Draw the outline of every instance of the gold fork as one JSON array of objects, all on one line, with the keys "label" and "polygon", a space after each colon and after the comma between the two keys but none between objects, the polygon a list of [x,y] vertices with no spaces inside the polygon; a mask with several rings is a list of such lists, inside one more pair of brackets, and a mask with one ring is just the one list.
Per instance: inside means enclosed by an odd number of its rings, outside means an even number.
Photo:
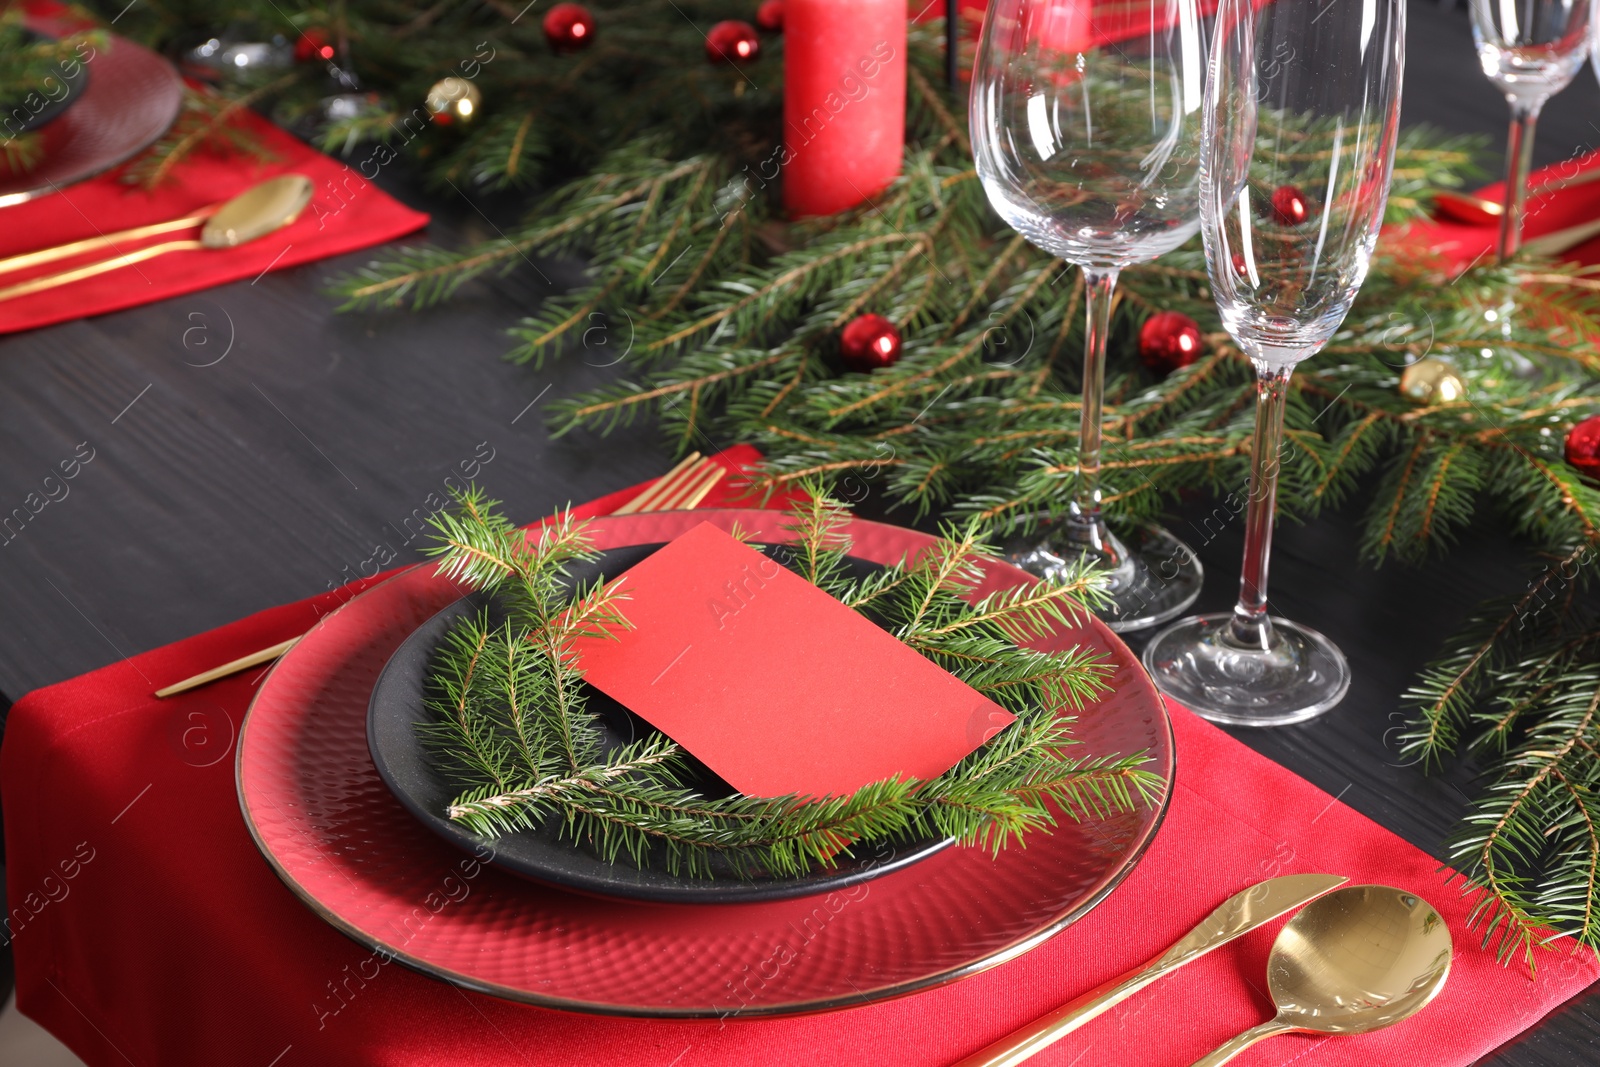
[{"label": "gold fork", "polygon": [[[699,504],[726,475],[726,468],[695,451],[637,496],[611,513],[617,515],[656,511],[692,509]],[[275,660],[290,650],[301,638],[295,637],[223,664],[158,690],[153,694],[158,698],[166,698]]]},{"label": "gold fork", "polygon": [[712,460],[705,458],[698,452],[693,452],[639,495],[615,510],[613,514],[619,515],[643,512],[691,509],[700,503],[726,474],[726,470]]}]

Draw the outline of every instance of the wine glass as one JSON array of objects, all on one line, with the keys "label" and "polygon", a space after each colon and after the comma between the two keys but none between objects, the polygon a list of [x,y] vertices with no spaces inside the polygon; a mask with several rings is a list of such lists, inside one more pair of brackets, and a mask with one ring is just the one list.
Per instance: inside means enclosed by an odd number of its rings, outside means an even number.
[{"label": "wine glass", "polygon": [[1567,87],[1587,56],[1591,4],[1585,0],[1471,0],[1471,16],[1475,43],[1483,72],[1507,99],[1511,112],[1506,158],[1506,183],[1498,247],[1499,260],[1503,263],[1515,255],[1521,245],[1522,215],[1537,118],[1547,98]]},{"label": "wine glass", "polygon": [[1205,718],[1237,725],[1276,725],[1306,720],[1337,704],[1349,686],[1349,664],[1329,640],[1309,628],[1267,615],[1267,580],[1286,396],[1293,366],[1318,352],[1340,326],[1366,275],[1385,211],[1398,127],[1404,48],[1404,0],[1275,0],[1256,9],[1253,0],[1221,0],[1206,93],[1201,186],[1201,226],[1213,294],[1225,327],[1256,368],[1256,408],[1240,597],[1233,612],[1185,618],[1152,637],[1142,659],[1161,689]]},{"label": "wine glass", "polygon": [[1018,539],[1008,546],[1008,559],[1041,578],[1055,578],[1086,557],[1107,569],[1109,603],[1099,611],[1113,629],[1130,630],[1175,618],[1196,599],[1202,583],[1202,567],[1190,548],[1160,526],[1141,525],[1126,544],[1104,522],[1100,479],[1105,346],[1115,285],[1121,268],[1154,259],[1184,243],[1198,227],[1200,120],[1210,23],[1200,0],[993,0],[988,9],[974,69],[969,118],[977,170],[990,201],[1005,221],[1041,250],[1081,267],[1087,320],[1076,491],[1068,515],[1046,525],[1043,536]]}]

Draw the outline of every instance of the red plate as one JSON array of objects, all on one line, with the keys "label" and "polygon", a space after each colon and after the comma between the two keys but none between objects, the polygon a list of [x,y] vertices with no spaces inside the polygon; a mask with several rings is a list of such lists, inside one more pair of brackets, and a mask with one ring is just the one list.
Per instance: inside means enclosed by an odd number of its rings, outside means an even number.
[{"label": "red plate", "polygon": [[[870,882],[833,894],[765,903],[666,905],[594,899],[532,884],[463,855],[420,826],[385,788],[368,754],[365,726],[370,691],[390,654],[416,627],[461,595],[463,589],[419,565],[370,590],[321,621],[267,676],[241,730],[236,775],[243,814],[261,851],[290,888],[329,922],[359,942],[429,974],[488,993],[552,1007],[619,1015],[684,1017],[771,1015],[831,1009],[903,994],[955,980],[1019,955],[1087,913],[1130,871],[1156,832],[1166,803],[1105,819],[1071,822],[993,857],[980,849],[952,848]],[[1151,752],[1153,769],[1171,783],[1175,754],[1165,707],[1132,652],[1102,624],[1094,620],[1081,629],[1060,632],[1041,646],[1085,645],[1103,651],[1115,665],[1114,692],[1083,712],[1076,731],[1084,754]],[[670,540],[701,522],[753,531],[760,540],[786,540],[776,511],[704,510],[603,517],[589,526],[597,546],[608,549]],[[930,544],[926,534],[859,520],[850,526],[856,556],[890,565]],[[1021,572],[999,563],[990,566],[984,592],[1029,580]]]}]

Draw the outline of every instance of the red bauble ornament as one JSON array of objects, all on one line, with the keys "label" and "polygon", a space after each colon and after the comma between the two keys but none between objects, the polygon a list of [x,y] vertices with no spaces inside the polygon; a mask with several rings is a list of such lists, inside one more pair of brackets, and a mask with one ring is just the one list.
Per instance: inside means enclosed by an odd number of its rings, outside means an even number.
[{"label": "red bauble ornament", "polygon": [[1249,266],[1244,256],[1241,252],[1234,252],[1231,256],[1231,261],[1235,274],[1242,279],[1248,279],[1249,275]]},{"label": "red bauble ornament", "polygon": [[898,361],[901,350],[901,339],[898,331],[888,319],[876,314],[863,314],[846,325],[840,336],[840,350],[843,361],[850,370],[866,373],[878,368],[891,366]]},{"label": "red bauble ornament", "polygon": [[1140,330],[1138,348],[1141,361],[1152,370],[1165,374],[1193,363],[1199,357],[1202,346],[1202,336],[1197,322],[1188,316],[1174,311],[1159,312],[1146,320]]},{"label": "red bauble ornament", "polygon": [[294,57],[297,62],[305,62],[313,60],[330,61],[335,54],[335,50],[329,39],[327,32],[321,28],[311,27],[302,32],[294,45]]},{"label": "red bauble ornament", "polygon": [[1592,479],[1600,480],[1600,415],[1593,415],[1579,422],[1568,434],[1565,444],[1565,456],[1568,463],[1582,474]]},{"label": "red bauble ornament", "polygon": [[760,29],[771,32],[781,32],[784,24],[784,0],[763,0],[757,10],[755,18],[756,24]]},{"label": "red bauble ornament", "polygon": [[1294,185],[1283,185],[1275,189],[1270,200],[1274,217],[1280,224],[1288,226],[1300,225],[1305,222],[1309,215],[1309,208],[1305,195]]},{"label": "red bauble ornament", "polygon": [[574,51],[587,47],[595,36],[596,24],[593,15],[579,3],[560,3],[551,8],[543,18],[543,30],[551,47],[561,52]]},{"label": "red bauble ornament", "polygon": [[714,63],[723,61],[746,62],[756,58],[760,50],[760,42],[756,29],[748,23],[740,20],[725,20],[714,25],[706,36],[706,52],[708,60]]}]

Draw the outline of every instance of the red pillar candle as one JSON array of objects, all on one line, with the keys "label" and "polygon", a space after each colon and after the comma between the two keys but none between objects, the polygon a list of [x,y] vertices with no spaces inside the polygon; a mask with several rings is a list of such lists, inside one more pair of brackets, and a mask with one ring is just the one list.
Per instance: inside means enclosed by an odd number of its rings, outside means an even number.
[{"label": "red pillar candle", "polygon": [[882,191],[900,172],[904,148],[908,0],[785,0],[785,144],[782,150],[784,202],[792,216],[827,215],[849,208]]}]

